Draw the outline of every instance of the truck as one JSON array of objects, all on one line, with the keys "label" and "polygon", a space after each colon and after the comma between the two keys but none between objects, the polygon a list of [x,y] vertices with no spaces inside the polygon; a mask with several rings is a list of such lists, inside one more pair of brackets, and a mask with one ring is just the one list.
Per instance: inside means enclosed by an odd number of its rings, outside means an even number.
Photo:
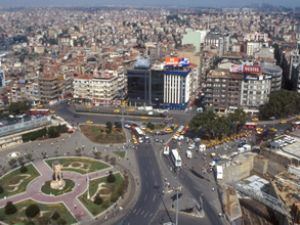
[{"label": "truck", "polygon": [[167,156],[168,155],[170,154],[169,146],[165,146],[163,152],[163,154]]}]

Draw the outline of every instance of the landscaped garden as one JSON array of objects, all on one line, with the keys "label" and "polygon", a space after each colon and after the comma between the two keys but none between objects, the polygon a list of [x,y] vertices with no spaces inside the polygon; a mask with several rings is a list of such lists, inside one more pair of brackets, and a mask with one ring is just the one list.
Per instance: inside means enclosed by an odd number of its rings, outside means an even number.
[{"label": "landscaped garden", "polygon": [[123,195],[127,187],[128,181],[127,177],[123,178],[120,174],[114,174],[110,173],[107,177],[98,178],[90,181],[89,188],[89,193],[90,197],[88,200],[88,190],[78,198],[84,205],[94,216],[98,215],[118,200],[119,197]]},{"label": "landscaped garden", "polygon": [[68,179],[64,179],[65,183],[65,185],[62,190],[54,189],[52,189],[50,185],[51,181],[48,181],[42,186],[41,191],[46,194],[53,195],[58,196],[56,195],[61,195],[69,192],[72,191],[75,185],[74,181]]},{"label": "landscaped garden", "polygon": [[91,158],[77,157],[69,157],[67,158],[58,158],[46,160],[46,162],[51,168],[53,163],[58,162],[63,166],[63,170],[66,171],[70,171],[77,172],[81,174],[85,174],[90,173],[104,169],[109,167],[110,165],[107,164],[98,160],[90,159]]},{"label": "landscaped garden", "polygon": [[[9,224],[39,224],[68,225],[76,223],[75,219],[69,212],[63,204],[46,204],[48,205],[37,203],[31,200],[25,200],[14,205],[14,204],[10,202],[6,204],[4,208],[0,209],[0,221]],[[33,223],[29,223],[30,220]]]},{"label": "landscaped garden", "polygon": [[80,128],[82,133],[88,138],[95,143],[108,144],[124,143],[126,142],[126,138],[125,134],[120,126],[116,124],[113,128],[112,124],[109,122],[105,125],[107,126],[99,125],[81,125]]},{"label": "landscaped garden", "polygon": [[16,169],[11,172],[0,178],[0,184],[1,188],[0,193],[0,199],[4,198],[4,196],[8,197],[9,196],[21,193],[25,191],[28,184],[33,180],[40,175],[32,164],[27,164],[29,165],[21,166],[22,167]]}]

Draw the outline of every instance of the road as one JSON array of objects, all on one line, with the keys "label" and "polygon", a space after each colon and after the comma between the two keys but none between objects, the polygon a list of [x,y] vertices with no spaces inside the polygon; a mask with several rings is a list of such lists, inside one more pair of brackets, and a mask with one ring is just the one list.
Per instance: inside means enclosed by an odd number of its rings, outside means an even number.
[{"label": "road", "polygon": [[[121,115],[115,115],[92,113],[75,113],[71,107],[67,104],[66,103],[62,103],[51,107],[52,111],[53,109],[57,115],[62,117],[63,118],[68,122],[73,125],[78,125],[76,124],[87,122],[85,121],[90,120],[95,123],[104,124],[109,121],[113,123],[116,122],[120,122],[121,120]],[[155,121],[159,122],[164,121],[164,118],[151,117],[139,116],[132,116],[124,115],[124,120],[133,121],[141,121],[146,122],[151,121]]]},{"label": "road", "polygon": [[154,218],[159,206],[162,202],[161,198],[162,190],[162,180],[160,171],[152,148],[150,144],[140,144],[135,151],[140,173],[140,180],[141,190],[139,198],[136,204],[124,218],[116,223],[118,225],[124,225],[151,224],[151,220]]}]

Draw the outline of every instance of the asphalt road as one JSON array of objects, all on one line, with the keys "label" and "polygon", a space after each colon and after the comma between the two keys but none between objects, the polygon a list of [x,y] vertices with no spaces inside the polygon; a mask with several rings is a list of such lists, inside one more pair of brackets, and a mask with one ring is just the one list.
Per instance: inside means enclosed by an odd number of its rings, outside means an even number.
[{"label": "asphalt road", "polygon": [[184,187],[190,191],[195,200],[199,200],[200,196],[202,196],[203,206],[203,208],[205,212],[205,214],[209,221],[210,222],[206,224],[219,225],[220,225],[224,224],[218,215],[218,213],[212,205],[212,203],[213,205],[215,200],[213,201],[209,198],[210,194],[207,192],[211,192],[211,186],[207,185],[206,181],[191,175],[190,173],[183,169],[180,172],[179,179],[181,183]]},{"label": "asphalt road", "polygon": [[149,144],[140,144],[135,151],[140,173],[140,180],[141,190],[139,198],[136,204],[130,211],[125,218],[115,224],[118,225],[132,225],[143,224],[147,225],[150,224],[156,213],[159,207],[162,202],[161,198],[162,190],[162,180],[160,171],[151,145]]},{"label": "asphalt road", "polygon": [[[95,123],[104,124],[109,121],[113,123],[116,122],[120,122],[122,117],[119,115],[97,114],[99,113],[76,113],[71,109],[69,105],[65,103],[61,103],[50,108],[54,110],[57,115],[60,116],[73,125],[77,125],[79,123],[83,123],[87,121],[88,120],[92,121]],[[155,121],[159,122],[164,121],[164,118],[137,116],[127,116],[125,113],[124,118],[125,122],[128,121],[135,121],[142,122]]]}]

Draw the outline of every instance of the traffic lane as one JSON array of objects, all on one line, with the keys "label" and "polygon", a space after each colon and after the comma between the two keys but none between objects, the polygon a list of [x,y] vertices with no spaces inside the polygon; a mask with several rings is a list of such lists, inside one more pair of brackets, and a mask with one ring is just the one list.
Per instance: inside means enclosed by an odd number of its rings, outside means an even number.
[{"label": "traffic lane", "polygon": [[[179,212],[178,220],[178,224],[189,225],[200,225],[198,224],[205,225],[211,225],[211,223],[208,219],[207,217],[201,218],[196,217],[180,213]],[[175,219],[176,215],[174,211],[172,211],[160,210],[155,219],[151,224],[152,225],[156,225],[161,224],[172,221],[171,222],[175,223]]]},{"label": "traffic lane", "polygon": [[[207,181],[200,179],[199,178],[198,183],[193,180],[198,178],[195,177],[191,178],[191,177],[185,170],[181,170],[180,173],[179,179],[186,189],[188,189],[196,201],[200,202],[199,201],[200,196],[202,196],[203,204],[203,208],[207,217],[210,222],[211,225],[223,225],[222,221],[218,215],[219,212],[209,203],[214,201],[217,200],[217,196],[212,196],[212,192],[211,188],[215,186],[216,185],[209,185],[208,186]],[[203,183],[200,186],[199,183]]]},{"label": "traffic lane", "polygon": [[136,157],[138,162],[140,174],[140,180],[141,190],[139,198],[135,206],[126,217],[122,220],[122,224],[149,224],[153,218],[161,203],[162,185],[162,181],[160,171],[153,151],[150,144],[140,144],[137,148],[136,153]]}]

